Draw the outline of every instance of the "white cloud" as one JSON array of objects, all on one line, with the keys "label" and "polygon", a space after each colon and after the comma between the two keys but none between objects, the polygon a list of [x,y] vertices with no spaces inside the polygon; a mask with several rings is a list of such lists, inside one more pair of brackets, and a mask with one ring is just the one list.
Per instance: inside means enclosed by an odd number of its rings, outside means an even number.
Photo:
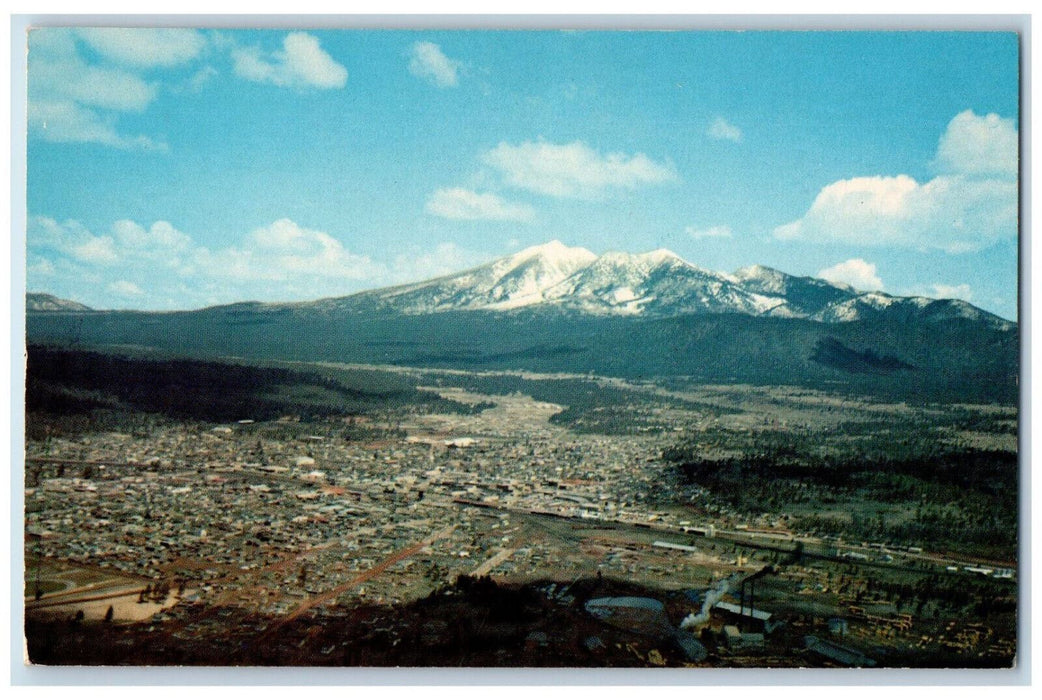
[{"label": "white cloud", "polygon": [[953,118],[939,141],[935,164],[941,172],[978,175],[1001,174],[1013,175],[1017,173],[1019,148],[1017,131],[1013,119],[1004,119],[993,113],[982,117],[967,109]]},{"label": "white cloud", "polygon": [[482,252],[465,249],[451,242],[442,242],[430,251],[414,249],[395,257],[389,281],[396,283],[405,283],[434,278],[458,272],[487,262],[492,256]]},{"label": "white cloud", "polygon": [[685,227],[685,233],[692,238],[697,240],[709,238],[731,238],[733,234],[732,230],[727,225],[719,225],[701,229],[691,226]]},{"label": "white cloud", "polygon": [[131,220],[121,220],[114,223],[109,234],[95,235],[77,221],[71,220],[60,223],[50,218],[36,216],[29,219],[27,233],[27,242],[29,250],[58,256],[89,264],[107,266],[122,265],[131,266],[147,264],[168,267],[177,267],[183,262],[183,256],[191,252],[194,246],[190,237],[174,228],[170,223],[163,221],[155,222],[148,230]]},{"label": "white cloud", "polygon": [[104,265],[115,265],[121,260],[112,237],[104,236],[102,237],[93,237],[88,240],[70,247],[69,252],[72,257],[83,262]]},{"label": "white cloud", "polygon": [[199,56],[207,42],[202,33],[194,29],[178,28],[82,28],[76,32],[96,51],[107,59],[139,68],[168,67],[183,64]]},{"label": "white cloud", "polygon": [[718,140],[727,140],[735,142],[740,142],[743,134],[740,128],[728,122],[722,117],[716,117],[707,130],[707,135],[711,138]]},{"label": "white cloud", "polygon": [[33,217],[28,221],[27,234],[28,248],[30,252],[45,251],[80,262],[96,265],[113,265],[120,261],[115,242],[111,236],[95,236],[78,222],[72,221],[61,223],[46,217]]},{"label": "white cloud", "polygon": [[961,284],[951,285],[940,283],[933,283],[926,295],[934,298],[943,299],[961,299],[965,301],[972,301],[974,297],[973,291],[970,285],[963,283]]},{"label": "white cloud", "polygon": [[359,280],[375,280],[387,278],[387,266],[348,251],[339,240],[322,231],[305,228],[286,218],[247,233],[238,243],[211,250],[163,220],[146,227],[129,219],[115,222],[108,233],[97,236],[77,221],[58,222],[49,217],[31,217],[27,232],[28,286],[46,288],[105,306],[111,297],[100,296],[100,290],[151,307],[179,308],[262,297],[268,300],[306,299],[357,291]]},{"label": "white cloud", "polygon": [[71,246],[87,241],[94,236],[79,222],[71,219],[61,223],[52,218],[40,216],[32,216],[27,223],[27,245],[30,250],[36,248],[61,252],[67,252]]},{"label": "white cloud", "polygon": [[28,119],[30,131],[44,139],[55,142],[80,142],[95,143],[121,148],[161,149],[166,147],[143,135],[133,136],[121,134],[115,126],[120,112],[143,112],[157,96],[157,87],[132,71],[121,67],[89,65],[78,51],[74,30],[62,28],[33,29],[29,36],[28,75]]},{"label": "white cloud", "polygon": [[[943,250],[954,253],[980,250],[1002,240],[1015,237],[1018,229],[1018,188],[1015,165],[1010,169],[1010,143],[1007,132],[1011,127],[1007,120],[992,119],[993,115],[981,118],[965,112],[953,119],[942,140],[937,160],[950,170],[922,184],[908,175],[858,177],[831,183],[821,190],[804,217],[774,229],[774,236],[783,240],[801,240],[825,243],[837,242],[874,246],[892,246]],[[973,155],[966,145],[974,139],[983,150],[996,158],[994,168]]]},{"label": "white cloud", "polygon": [[27,276],[34,279],[52,277],[57,273],[55,266],[51,261],[38,255],[29,255],[27,258]]},{"label": "white cloud", "polygon": [[249,231],[234,243],[212,249],[201,245],[168,222],[158,221],[146,226],[131,220],[115,221],[106,233],[96,235],[78,221],[32,216],[27,225],[27,286],[77,300],[97,308],[118,308],[183,309],[248,300],[277,301],[310,300],[353,293],[363,289],[421,280],[460,271],[487,262],[493,255],[444,242],[430,248],[413,247],[397,253],[392,260],[376,261],[348,250],[340,240],[322,231],[310,229],[286,218]]},{"label": "white cloud", "polygon": [[920,185],[906,174],[895,177],[862,177],[838,181],[827,186],[820,191],[807,214],[800,220],[775,229],[775,235],[782,239],[830,238],[857,243],[864,238],[870,237],[881,243],[904,237],[907,221],[911,218],[909,201],[920,189]]},{"label": "white cloud", "polygon": [[39,137],[52,142],[78,142],[95,143],[123,149],[166,150],[166,145],[155,141],[145,135],[130,136],[121,134],[115,129],[115,116],[103,116],[94,110],[83,107],[72,100],[59,98],[55,100],[37,99],[30,99],[28,107],[28,122],[30,130]]},{"label": "white cloud", "polygon": [[[969,302],[974,302],[976,296],[972,287],[965,283],[952,284],[942,283],[933,283],[911,286],[898,291],[905,296],[918,296],[936,299],[959,299]],[[1008,300],[1000,298],[990,300],[995,304],[1005,304]]]},{"label": "white cloud", "polygon": [[210,65],[206,65],[197,70],[186,82],[187,89],[193,92],[199,92],[207,84],[219,74],[216,68]]},{"label": "white cloud", "polygon": [[460,62],[448,58],[437,44],[431,42],[423,41],[414,43],[412,47],[409,65],[409,71],[414,75],[424,79],[439,87],[455,87],[458,83],[458,73],[461,66]]},{"label": "white cloud", "polygon": [[169,222],[163,221],[154,222],[149,230],[130,220],[121,220],[114,223],[112,227],[113,237],[123,250],[138,256],[149,259],[163,259],[171,262],[176,254],[188,251],[192,248],[192,241],[190,237],[174,228]]},{"label": "white cloud", "polygon": [[203,249],[197,250],[193,260],[209,277],[226,277],[246,280],[290,281],[294,279],[305,280],[318,278],[363,279],[381,270],[367,257],[353,254],[346,250],[340,241],[326,233],[302,227],[290,219],[280,219],[267,226],[255,229],[246,236],[242,245],[230,247],[213,252]]},{"label": "white cloud", "polygon": [[119,67],[91,65],[83,57],[78,50],[73,30],[58,28],[33,29],[29,36],[29,95],[39,94],[65,97],[83,105],[113,110],[139,112],[146,108],[156,96],[156,87],[132,71]]},{"label": "white cloud", "polygon": [[817,276],[830,282],[846,284],[863,291],[881,291],[884,286],[877,273],[876,265],[859,258],[853,258],[819,271]]},{"label": "white cloud", "polygon": [[939,249],[954,253],[980,250],[1000,240],[1016,236],[1018,219],[1017,182],[1003,179],[978,179],[965,176],[940,176],[922,185],[906,174],[895,177],[861,177],[829,184],[819,193],[808,212],[800,219],[775,229],[774,234],[778,239],[844,243],[879,246],[887,245],[925,249]]},{"label": "white cloud", "polygon": [[[165,150],[168,146],[147,136],[124,134],[117,124],[122,113],[143,113],[158,97],[162,83],[152,74],[157,70],[187,67],[205,54],[230,53],[236,75],[249,80],[296,88],[341,88],[347,83],[347,70],[322,49],[317,38],[305,32],[291,32],[284,37],[281,49],[267,54],[257,47],[238,47],[230,37],[216,32],[206,35],[197,30],[178,28],[34,28],[29,35],[28,86],[28,118],[30,133],[47,141],[93,143],[124,149]],[[204,64],[187,77],[182,76],[166,88],[171,92],[198,91],[218,73],[215,67]]]},{"label": "white cloud", "polygon": [[533,219],[534,213],[532,208],[522,204],[511,203],[492,193],[479,193],[463,188],[442,188],[431,194],[426,203],[426,212],[444,218],[458,220],[498,220],[527,221]]},{"label": "white cloud", "polygon": [[69,96],[80,104],[104,109],[139,113],[144,111],[156,97],[157,91],[156,86],[133,74],[117,69],[102,68],[93,66],[74,66],[69,65],[61,69],[67,71],[62,78],[65,82],[64,89]]},{"label": "white cloud", "polygon": [[347,70],[322,49],[317,38],[305,32],[291,32],[284,38],[282,50],[265,55],[259,47],[240,47],[232,50],[235,73],[241,77],[256,82],[266,82],[282,87],[304,88],[309,87],[328,89],[345,87],[348,76]]},{"label": "white cloud", "polygon": [[121,297],[139,297],[144,295],[143,290],[135,283],[125,280],[118,280],[108,285],[107,289],[114,294]]},{"label": "white cloud", "polygon": [[635,188],[641,185],[664,183],[678,178],[672,165],[658,163],[641,153],[631,156],[621,153],[602,154],[579,141],[561,145],[538,141],[514,145],[503,142],[482,156],[483,162],[497,170],[508,185],[555,197],[595,198],[609,188]]}]

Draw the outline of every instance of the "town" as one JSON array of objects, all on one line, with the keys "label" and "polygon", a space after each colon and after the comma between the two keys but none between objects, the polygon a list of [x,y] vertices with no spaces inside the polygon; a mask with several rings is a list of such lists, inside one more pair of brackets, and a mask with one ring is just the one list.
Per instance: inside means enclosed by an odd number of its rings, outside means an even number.
[{"label": "town", "polygon": [[[51,436],[26,445],[26,619],[52,625],[73,623],[174,630],[177,640],[222,639],[233,615],[249,618],[251,637],[274,646],[289,644],[310,663],[380,663],[395,656],[344,657],[336,649],[351,640],[297,639],[288,631],[346,610],[372,606],[397,609],[475,578],[506,586],[538,585],[553,606],[578,606],[586,624],[620,626],[638,636],[615,643],[625,658],[595,655],[606,634],[589,634],[577,642],[586,664],[839,666],[906,665],[919,654],[969,665],[1007,665],[1015,654],[1016,566],[900,542],[859,542],[793,530],[783,513],[751,517],[719,503],[710,492],[678,488],[677,474],[661,456],[675,438],[669,433],[618,435],[575,432],[549,421],[563,407],[520,394],[488,395],[442,387],[445,397],[485,407],[469,415],[409,412],[306,420],[290,415],[266,422],[248,417],[220,424],[164,421],[146,429]],[[622,582],[668,597],[658,634],[647,631],[646,608],[617,620],[577,592],[589,581]],[[513,663],[538,664],[561,644],[533,624]],[[960,613],[985,603],[995,612],[976,619]],[[694,493],[683,504],[665,494]],[[655,600],[652,594],[610,600]]]}]

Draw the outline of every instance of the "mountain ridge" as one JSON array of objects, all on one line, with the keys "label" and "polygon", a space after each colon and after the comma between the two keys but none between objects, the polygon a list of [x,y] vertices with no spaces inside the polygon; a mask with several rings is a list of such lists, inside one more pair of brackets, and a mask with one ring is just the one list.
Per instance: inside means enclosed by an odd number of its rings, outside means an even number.
[{"label": "mountain ridge", "polygon": [[[968,319],[1002,331],[1016,328],[1016,324],[961,300],[891,295],[881,291],[859,291],[848,285],[808,276],[797,276],[760,264],[743,267],[731,274],[706,270],[663,248],[643,253],[611,251],[598,255],[584,248],[568,246],[555,239],[462,271],[417,282],[308,301],[290,302],[237,302],[202,309],[260,309],[273,311],[399,314],[410,316],[457,311],[513,312],[521,309],[598,316],[635,316],[658,318],[727,313],[841,323],[886,317],[933,322]],[[45,294],[26,294],[27,311],[93,311],[89,307]]]},{"label": "mountain ridge", "polygon": [[744,267],[731,274],[710,271],[693,264],[665,248],[638,254],[611,250],[601,255],[553,240],[463,271],[418,282],[301,302],[256,303],[258,308],[360,312],[381,312],[414,315],[452,311],[509,311],[526,308],[596,315],[644,316],[658,318],[709,313],[736,313],[839,323],[888,315],[917,316],[933,322],[965,317],[1005,331],[1017,324],[961,300],[892,295],[879,291],[859,291],[848,285],[808,276],[796,276],[760,264]]},{"label": "mountain ridge", "polygon": [[761,265],[744,268],[731,275],[703,270],[664,250],[638,254],[612,252],[600,256],[552,241],[462,272],[426,281],[315,301],[274,304],[243,302],[191,311],[30,311],[25,319],[28,343],[205,358],[377,364],[487,371],[499,370],[565,373],[717,384],[787,385],[926,403],[937,401],[1013,403],[1019,388],[1019,330],[1017,325],[962,302],[864,292],[811,277],[797,277]]}]

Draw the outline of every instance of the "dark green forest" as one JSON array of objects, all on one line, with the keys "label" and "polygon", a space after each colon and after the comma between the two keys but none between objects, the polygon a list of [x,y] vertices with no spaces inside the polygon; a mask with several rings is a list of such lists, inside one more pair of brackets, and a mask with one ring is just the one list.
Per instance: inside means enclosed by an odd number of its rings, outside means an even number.
[{"label": "dark green forest", "polygon": [[703,459],[705,436],[699,436],[700,445],[689,441],[666,450],[663,458],[677,470],[682,487],[707,489],[718,499],[745,513],[793,512],[792,527],[823,536],[841,536],[894,543],[913,544],[944,550],[968,550],[1013,560],[1017,545],[1019,478],[1018,454],[1007,451],[950,446],[919,426],[902,433],[899,428],[875,431],[867,426],[844,435],[845,439],[828,442],[817,436],[769,431],[750,437],[739,458]]},{"label": "dark green forest", "polygon": [[480,370],[522,370],[614,376],[632,379],[682,379],[695,383],[739,383],[798,386],[899,400],[1014,404],[1018,398],[1019,331],[1002,330],[961,318],[942,322],[883,319],[837,323],[728,314],[710,314],[661,319],[583,316],[551,311],[451,312],[412,316],[311,310],[243,304],[188,312],[146,313],[134,312],[31,313],[27,319],[28,342],[83,348],[136,348],[199,358],[237,357],[252,360],[323,361]]},{"label": "dark green forest", "polygon": [[246,419],[259,421],[274,420],[287,415],[303,419],[364,414],[384,410],[411,410],[453,412],[470,412],[471,407],[419,390],[391,373],[339,370],[327,373],[236,363],[112,354],[30,345],[27,349],[26,410],[28,415],[39,414],[68,417],[100,412],[114,412],[121,415],[155,414],[176,420],[223,422]]}]

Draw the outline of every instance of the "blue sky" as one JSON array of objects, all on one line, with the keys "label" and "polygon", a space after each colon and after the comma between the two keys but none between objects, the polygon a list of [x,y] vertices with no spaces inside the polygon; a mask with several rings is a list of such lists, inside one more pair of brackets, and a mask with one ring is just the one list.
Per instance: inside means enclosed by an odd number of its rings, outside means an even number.
[{"label": "blue sky", "polygon": [[1018,38],[1010,33],[932,32],[680,32],[85,30],[50,28],[32,31],[29,51],[27,286],[102,308],[177,309],[243,300],[288,301],[332,296],[445,274],[552,239],[602,252],[669,248],[698,266],[728,272],[755,263],[894,293],[962,298],[1007,318],[1016,319],[1017,273]]}]

